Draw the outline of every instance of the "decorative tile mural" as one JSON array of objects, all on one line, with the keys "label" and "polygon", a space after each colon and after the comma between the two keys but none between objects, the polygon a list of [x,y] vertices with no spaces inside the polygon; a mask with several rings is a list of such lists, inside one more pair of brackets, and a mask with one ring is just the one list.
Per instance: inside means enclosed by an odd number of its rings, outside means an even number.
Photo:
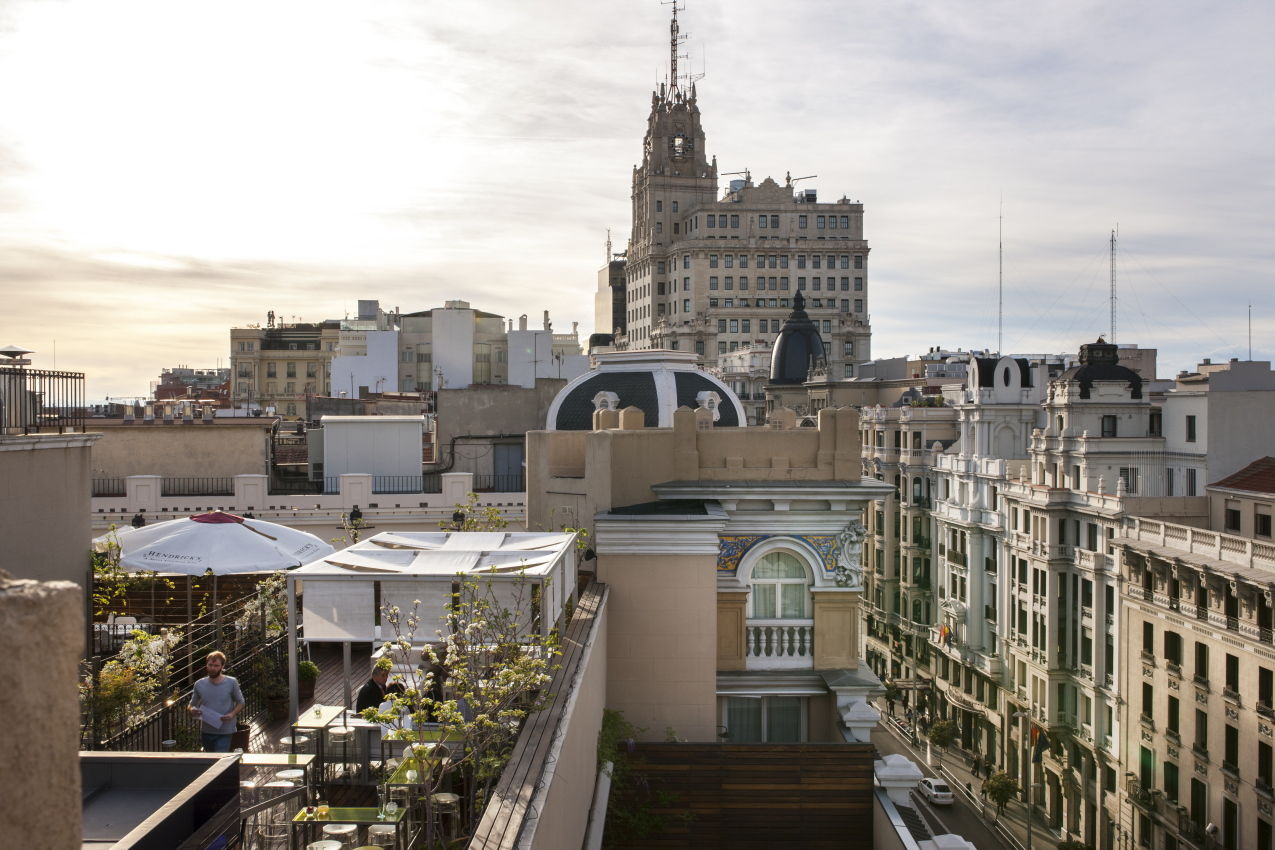
[{"label": "decorative tile mural", "polygon": [[[740,562],[748,551],[759,543],[778,535],[720,535],[719,540],[719,551],[716,570],[720,573],[736,573]],[[782,535],[785,537],[804,544],[816,553],[823,565],[825,573],[832,573],[836,566],[836,535]]]}]

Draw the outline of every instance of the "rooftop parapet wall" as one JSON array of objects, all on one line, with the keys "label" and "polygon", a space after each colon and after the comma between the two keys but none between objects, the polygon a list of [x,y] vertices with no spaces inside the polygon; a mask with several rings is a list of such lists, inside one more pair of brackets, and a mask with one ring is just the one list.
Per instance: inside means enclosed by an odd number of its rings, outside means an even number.
[{"label": "rooftop parapet wall", "polygon": [[556,529],[565,524],[591,527],[593,515],[602,510],[657,500],[653,485],[674,481],[858,481],[861,477],[859,418],[852,408],[821,410],[817,428],[698,428],[695,411],[683,407],[675,412],[673,428],[641,428],[641,411],[606,411],[595,416],[595,425],[610,426],[591,431],[541,431],[528,433],[527,478],[528,528]]}]

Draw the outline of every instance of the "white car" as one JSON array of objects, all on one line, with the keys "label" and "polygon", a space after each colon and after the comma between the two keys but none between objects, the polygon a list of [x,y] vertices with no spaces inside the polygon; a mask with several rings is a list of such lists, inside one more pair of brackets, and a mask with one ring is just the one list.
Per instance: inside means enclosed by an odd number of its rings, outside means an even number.
[{"label": "white car", "polygon": [[954,801],[954,797],[950,788],[943,781],[932,778],[923,778],[917,787],[918,792],[930,803],[936,805],[951,805]]}]

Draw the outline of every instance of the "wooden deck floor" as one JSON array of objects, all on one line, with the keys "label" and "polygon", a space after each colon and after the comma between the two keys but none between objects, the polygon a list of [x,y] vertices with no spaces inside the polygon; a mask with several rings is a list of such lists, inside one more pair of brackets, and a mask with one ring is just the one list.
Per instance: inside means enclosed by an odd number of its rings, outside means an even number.
[{"label": "wooden deck floor", "polygon": [[[313,644],[308,657],[319,666],[321,672],[317,682],[314,699],[302,701],[299,707],[301,711],[317,703],[325,705],[346,705],[343,669],[343,652],[340,644]],[[288,749],[279,743],[280,739],[291,734],[289,719],[271,722],[253,722],[249,750],[253,752],[284,752]],[[327,788],[328,801],[337,805],[375,805],[376,795],[374,786],[340,785]],[[371,644],[353,644],[351,650],[350,690],[353,697],[371,674]]]}]

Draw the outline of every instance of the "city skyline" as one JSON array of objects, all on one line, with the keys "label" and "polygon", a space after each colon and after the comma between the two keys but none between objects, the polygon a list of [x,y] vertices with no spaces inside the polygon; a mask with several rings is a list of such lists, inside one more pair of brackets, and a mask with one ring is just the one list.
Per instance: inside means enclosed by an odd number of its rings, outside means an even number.
[{"label": "city skyline", "polygon": [[[353,314],[360,297],[414,312],[458,298],[510,318],[550,311],[556,328],[592,333],[592,296],[609,226],[617,251],[628,237],[630,168],[638,161],[651,89],[668,75],[668,5],[488,2],[459,13],[439,3],[354,6],[221,4],[216,17],[166,3],[72,3],[14,2],[0,12],[0,77],[25,82],[0,92],[0,257],[11,302],[0,340],[34,349],[37,368],[69,369],[86,372],[90,399],[142,393],[163,367],[228,365],[230,328],[266,319],[317,321]],[[1108,331],[1108,233],[1120,226],[1118,342],[1159,348],[1161,377],[1207,358],[1247,357],[1247,304],[1253,304],[1253,358],[1271,358],[1269,303],[1260,286],[1271,255],[1263,214],[1271,208],[1272,58],[1261,59],[1275,11],[1259,4],[1033,8],[990,2],[960,8],[798,2],[784,6],[780,34],[773,5],[693,0],[680,17],[704,119],[708,150],[723,173],[750,170],[753,178],[819,175],[798,185],[864,202],[866,235],[873,249],[873,352],[880,358],[944,347],[996,347],[998,213],[1004,208],[1005,352],[1070,351]]]}]

